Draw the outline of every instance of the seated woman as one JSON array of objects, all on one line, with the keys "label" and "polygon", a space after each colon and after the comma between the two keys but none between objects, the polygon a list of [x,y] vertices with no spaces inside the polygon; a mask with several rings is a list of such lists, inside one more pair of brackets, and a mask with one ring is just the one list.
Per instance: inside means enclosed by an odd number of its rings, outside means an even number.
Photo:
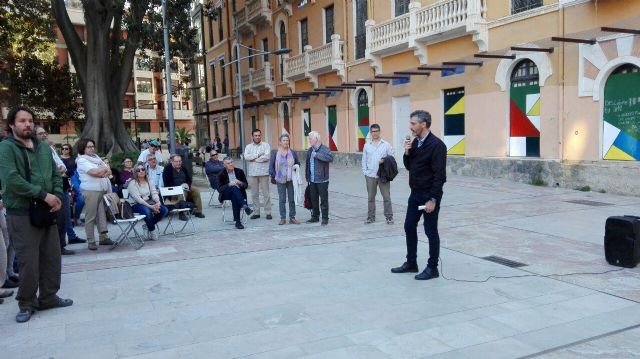
[{"label": "seated woman", "polygon": [[149,235],[149,240],[157,240],[159,236],[155,225],[163,218],[168,215],[168,208],[161,204],[157,190],[151,186],[147,176],[145,166],[139,163],[134,170],[134,179],[130,181],[128,187],[129,195],[128,200],[132,206],[134,212],[141,214],[146,216],[145,220]]},{"label": "seated woman", "polygon": [[120,188],[126,188],[133,177],[133,162],[131,158],[127,157],[126,156],[123,160],[122,164],[123,168],[121,172],[120,170],[119,177],[119,184]]}]

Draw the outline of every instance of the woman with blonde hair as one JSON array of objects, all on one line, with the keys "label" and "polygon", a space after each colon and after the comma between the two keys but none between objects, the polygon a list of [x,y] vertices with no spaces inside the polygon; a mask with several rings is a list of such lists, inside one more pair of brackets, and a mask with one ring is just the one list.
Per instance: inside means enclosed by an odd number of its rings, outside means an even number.
[{"label": "woman with blonde hair", "polygon": [[132,206],[134,212],[141,214],[145,216],[145,221],[149,235],[149,240],[157,240],[159,236],[156,224],[163,218],[167,216],[168,212],[168,208],[162,205],[156,188],[150,184],[144,164],[137,164],[133,170],[134,175],[128,186],[129,195],[128,200]]}]

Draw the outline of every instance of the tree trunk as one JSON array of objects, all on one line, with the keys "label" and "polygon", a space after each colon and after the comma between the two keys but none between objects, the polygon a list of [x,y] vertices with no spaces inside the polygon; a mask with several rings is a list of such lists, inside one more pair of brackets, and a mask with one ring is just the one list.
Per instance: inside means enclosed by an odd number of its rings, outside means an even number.
[{"label": "tree trunk", "polygon": [[[115,55],[110,52],[113,39],[110,38],[113,15],[108,8],[104,8],[97,1],[85,1],[85,16],[87,35],[86,45],[80,41],[75,30],[68,17],[63,0],[51,0],[53,10],[62,33],[64,37],[77,73],[84,104],[86,121],[81,138],[90,138],[95,141],[97,153],[108,155],[123,151],[136,151],[137,148],[126,129],[123,120],[123,100],[131,74],[132,64],[122,65],[127,61],[133,62],[133,56],[123,56],[121,61],[119,50]],[[128,70],[125,76],[120,75],[123,70]]]}]

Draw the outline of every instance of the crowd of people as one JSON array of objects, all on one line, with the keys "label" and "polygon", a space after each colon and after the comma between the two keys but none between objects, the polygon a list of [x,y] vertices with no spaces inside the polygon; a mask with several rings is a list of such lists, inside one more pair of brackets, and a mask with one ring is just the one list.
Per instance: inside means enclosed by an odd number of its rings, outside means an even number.
[{"label": "crowd of people", "polygon": [[[74,251],[65,248],[67,243],[87,243],[88,250],[97,250],[100,245],[114,245],[109,236],[107,205],[105,201],[114,194],[131,205],[134,212],[143,214],[148,240],[159,239],[158,223],[170,213],[170,207],[187,204],[196,218],[204,218],[200,189],[194,186],[190,163],[184,167],[185,154],[172,154],[166,164],[158,141],[152,140],[136,160],[125,156],[118,169],[106,158],[98,156],[94,139],[82,138],[75,144],[78,155],[74,158],[72,145],[64,144],[59,155],[42,127],[34,127],[34,114],[28,107],[13,108],[8,114],[9,136],[0,143],[0,176],[4,198],[0,198],[0,255],[0,299],[13,295],[11,288],[19,287],[16,299],[20,304],[16,322],[27,322],[35,311],[72,305],[74,301],[56,296],[60,286],[61,255],[73,255]],[[209,159],[203,166],[210,188],[218,192],[218,201],[230,201],[236,229],[244,229],[241,210],[252,220],[258,220],[264,212],[266,220],[272,220],[269,184],[274,184],[278,191],[280,224],[301,224],[296,218],[296,206],[302,203],[303,191],[305,207],[312,212],[307,224],[320,222],[325,227],[329,222],[329,193],[330,167],[335,155],[323,144],[319,133],[313,130],[307,135],[310,146],[306,151],[304,181],[298,155],[291,147],[290,137],[287,133],[280,135],[277,149],[272,150],[259,129],[253,129],[251,142],[244,149],[242,158],[247,164],[247,173],[237,167],[230,156],[220,159],[220,149],[228,151],[228,138],[222,143],[218,137],[208,145]],[[415,137],[404,142],[403,164],[409,171],[409,186],[411,190],[404,226],[406,236],[407,260],[402,266],[390,269],[394,273],[418,272],[417,257],[417,224],[423,214],[425,232],[429,240],[429,257],[427,268],[414,279],[425,280],[438,278],[439,240],[437,225],[443,186],[446,179],[446,145],[430,132],[431,116],[427,111],[414,111],[410,117],[410,128]],[[394,224],[389,185],[398,172],[391,145],[382,139],[380,125],[374,124],[370,126],[371,136],[363,149],[362,169],[368,194],[368,210],[365,225],[376,222],[375,197],[379,188],[383,198],[386,224]],[[182,187],[185,198],[163,198],[160,190],[165,187]],[[75,231],[83,210],[86,239],[78,237]],[[251,206],[247,200],[247,188],[252,190]]]}]

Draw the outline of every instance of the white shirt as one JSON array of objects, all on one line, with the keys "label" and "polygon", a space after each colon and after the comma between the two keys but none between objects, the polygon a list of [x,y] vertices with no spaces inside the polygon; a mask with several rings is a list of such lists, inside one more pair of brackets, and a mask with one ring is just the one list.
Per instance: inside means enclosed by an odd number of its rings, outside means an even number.
[{"label": "white shirt", "polygon": [[269,176],[269,164],[271,151],[268,143],[263,141],[258,144],[256,144],[253,142],[247,145],[244,152],[244,158],[248,163],[248,176]]},{"label": "white shirt", "polygon": [[362,160],[362,170],[365,176],[369,177],[376,178],[380,163],[379,163],[381,159],[387,156],[392,156],[393,154],[392,146],[387,142],[381,139],[375,144],[373,140],[365,144],[363,151]]},{"label": "white shirt", "polygon": [[[147,163],[147,159],[149,154],[151,153],[149,149],[145,149],[147,150],[142,151],[138,159],[138,162],[141,162],[145,164]],[[155,155],[157,162],[158,165],[164,162],[164,160],[160,149],[156,150]]]},{"label": "white shirt", "polygon": [[164,187],[163,178],[162,176],[164,168],[163,166],[158,165],[157,164],[155,168],[152,168],[147,165],[146,167],[147,169],[147,175],[150,182],[153,187],[158,188]]},{"label": "white shirt", "polygon": [[80,182],[80,190],[97,191],[103,191],[102,184],[102,178],[92,176],[87,173],[92,169],[99,168],[99,166],[79,156],[76,162],[77,166],[77,171],[79,176]]},{"label": "white shirt", "polygon": [[66,167],[64,163],[59,156],[56,151],[53,147],[50,147],[52,152],[52,156],[57,168],[61,167],[60,166],[64,167],[64,168],[66,172]]}]

